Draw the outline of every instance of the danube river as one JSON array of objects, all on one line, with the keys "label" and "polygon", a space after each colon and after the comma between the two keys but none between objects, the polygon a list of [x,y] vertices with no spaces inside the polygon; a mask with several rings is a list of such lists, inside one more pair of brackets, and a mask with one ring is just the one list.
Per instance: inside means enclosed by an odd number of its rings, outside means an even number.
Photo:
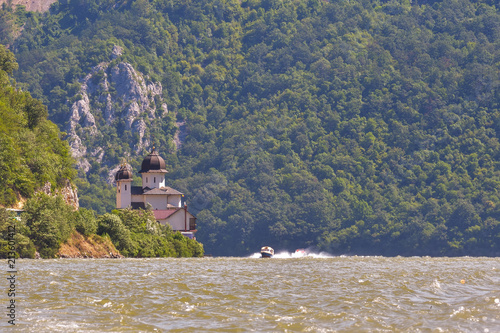
[{"label": "danube river", "polygon": [[[101,259],[16,260],[15,326],[9,325],[6,308],[10,299],[7,295],[8,281],[4,279],[3,308],[6,314],[2,316],[0,331],[39,332],[329,332],[500,332],[500,258],[361,257],[314,255],[298,258],[284,252],[271,259],[261,259],[256,255],[243,258],[153,259]],[[5,261],[5,276],[8,269]]]}]

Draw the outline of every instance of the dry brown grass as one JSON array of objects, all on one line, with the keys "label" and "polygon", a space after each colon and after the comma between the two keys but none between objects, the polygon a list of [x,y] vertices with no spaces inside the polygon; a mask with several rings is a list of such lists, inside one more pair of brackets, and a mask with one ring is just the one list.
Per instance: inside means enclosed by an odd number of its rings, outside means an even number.
[{"label": "dry brown grass", "polygon": [[93,235],[86,237],[75,231],[71,236],[69,240],[63,244],[61,246],[57,255],[62,258],[119,258],[123,257],[114,246],[109,238],[104,238],[97,235]]}]

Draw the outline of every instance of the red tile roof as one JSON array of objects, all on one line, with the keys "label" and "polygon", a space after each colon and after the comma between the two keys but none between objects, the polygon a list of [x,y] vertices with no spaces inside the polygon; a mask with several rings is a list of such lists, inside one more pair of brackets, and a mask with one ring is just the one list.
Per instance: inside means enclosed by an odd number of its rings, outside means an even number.
[{"label": "red tile roof", "polygon": [[158,210],[153,210],[154,215],[156,220],[163,220],[169,217],[181,209],[183,208],[178,208],[176,209]]}]

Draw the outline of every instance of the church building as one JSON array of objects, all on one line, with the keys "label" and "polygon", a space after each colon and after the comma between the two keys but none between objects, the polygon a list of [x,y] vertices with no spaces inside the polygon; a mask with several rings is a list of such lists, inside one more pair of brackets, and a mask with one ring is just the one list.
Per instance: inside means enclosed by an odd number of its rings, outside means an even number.
[{"label": "church building", "polygon": [[158,222],[164,225],[169,224],[174,231],[179,231],[186,237],[193,238],[196,231],[196,217],[187,210],[187,206],[183,201],[183,193],[165,185],[165,175],[168,171],[166,169],[165,162],[153,148],[152,152],[144,158],[139,172],[142,177],[142,186],[132,186],[132,173],[124,163],[116,173],[115,178],[117,184],[116,207],[118,209],[130,208],[135,209],[146,209],[148,203],[151,205],[155,217]]}]

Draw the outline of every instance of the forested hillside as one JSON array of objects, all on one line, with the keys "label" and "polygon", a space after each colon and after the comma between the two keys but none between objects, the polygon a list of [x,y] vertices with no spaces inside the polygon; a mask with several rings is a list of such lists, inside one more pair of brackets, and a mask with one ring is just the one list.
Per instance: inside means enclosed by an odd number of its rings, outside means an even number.
[{"label": "forested hillside", "polygon": [[[279,250],[313,246],[334,254],[433,255],[500,255],[500,141],[500,12],[494,0],[393,1],[243,0],[178,1],[174,0],[74,0],[54,4],[47,15],[19,12],[22,33],[11,46],[20,64],[15,79],[48,106],[49,118],[66,130],[72,104],[78,100],[83,79],[99,64],[129,64],[153,82],[162,82],[162,99],[168,106],[168,115],[153,118],[143,115],[149,146],[136,152],[137,134],[121,127],[93,136],[81,137],[86,144],[102,148],[103,154],[94,157],[87,172],[79,171],[80,204],[103,214],[114,206],[114,188],[105,182],[111,169],[117,166],[122,155],[137,171],[144,154],[154,143],[168,165],[168,185],[185,193],[189,207],[198,216],[198,238],[211,254],[240,255],[255,252],[264,244]],[[176,127],[185,122],[186,135],[177,149],[172,142]],[[97,125],[105,127],[104,107],[91,109]],[[121,54],[112,58],[114,46],[122,48]]]},{"label": "forested hillside", "polygon": [[68,144],[62,138],[62,134],[54,123],[47,120],[47,108],[38,100],[32,97],[29,92],[24,92],[16,89],[15,84],[9,77],[18,65],[13,54],[0,44],[0,206],[11,206],[22,200],[32,196],[36,190],[40,190],[45,184],[49,183],[53,190],[66,186],[66,182],[75,176],[74,162],[70,155]]}]

